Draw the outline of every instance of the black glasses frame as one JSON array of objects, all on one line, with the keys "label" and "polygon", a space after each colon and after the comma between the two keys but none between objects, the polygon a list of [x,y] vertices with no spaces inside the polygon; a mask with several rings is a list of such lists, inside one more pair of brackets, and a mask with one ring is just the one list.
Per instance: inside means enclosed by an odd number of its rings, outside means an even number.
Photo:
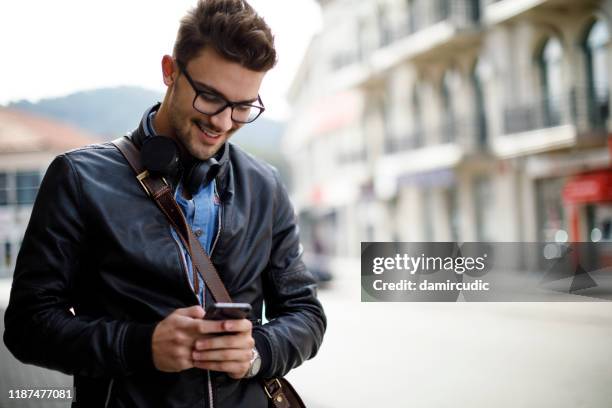
[{"label": "black glasses frame", "polygon": [[[182,71],[190,85],[195,92],[195,96],[192,103],[193,108],[197,111],[208,116],[214,116],[224,111],[227,107],[231,107],[231,118],[233,122],[243,124],[252,123],[266,110],[259,94],[257,97],[259,105],[251,104],[253,103],[235,102],[231,102],[221,95],[214,92],[199,90],[187,71],[185,66],[181,61],[176,61],[180,71]],[[203,94],[211,94],[225,102],[224,105],[214,112],[203,112],[196,108],[196,100]],[[234,120],[233,115],[235,106],[249,106],[247,107],[258,109],[259,113],[251,120],[247,121]]]}]

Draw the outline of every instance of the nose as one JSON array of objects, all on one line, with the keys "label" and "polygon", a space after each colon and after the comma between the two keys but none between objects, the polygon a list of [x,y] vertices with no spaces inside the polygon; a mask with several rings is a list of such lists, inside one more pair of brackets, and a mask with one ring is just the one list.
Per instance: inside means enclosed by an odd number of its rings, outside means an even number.
[{"label": "nose", "polygon": [[228,106],[227,108],[217,114],[210,117],[210,123],[214,126],[216,131],[223,133],[231,130],[233,126],[233,122],[231,118],[232,109]]}]

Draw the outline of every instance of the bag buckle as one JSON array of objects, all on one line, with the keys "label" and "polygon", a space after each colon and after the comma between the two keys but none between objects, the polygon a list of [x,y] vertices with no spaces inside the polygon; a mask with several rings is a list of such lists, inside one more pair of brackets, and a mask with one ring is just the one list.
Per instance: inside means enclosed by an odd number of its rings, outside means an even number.
[{"label": "bag buckle", "polygon": [[275,399],[273,395],[282,390],[282,385],[278,379],[277,377],[272,384],[277,384],[277,388],[278,387],[275,391],[270,391],[269,392],[268,387],[267,383],[264,387],[264,390],[269,398],[271,399]]},{"label": "bag buckle", "polygon": [[[145,170],[136,176],[138,181],[141,185],[149,197],[151,197],[151,193],[143,181],[146,178],[150,176],[149,170]],[[169,186],[169,184],[165,178],[166,177],[162,177],[161,179],[163,183],[167,186]]]}]

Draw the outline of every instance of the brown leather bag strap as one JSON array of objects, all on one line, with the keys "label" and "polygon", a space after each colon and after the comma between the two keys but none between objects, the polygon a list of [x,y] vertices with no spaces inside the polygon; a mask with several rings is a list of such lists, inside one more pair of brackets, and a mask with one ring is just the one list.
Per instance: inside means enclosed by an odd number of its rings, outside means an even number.
[{"label": "brown leather bag strap", "polygon": [[[231,298],[210,259],[187,223],[183,214],[173,196],[172,190],[163,178],[151,176],[143,166],[140,159],[140,152],[130,140],[125,136],[112,141],[128,162],[135,173],[137,179],[147,194],[153,199],[175,229],[190,255],[194,266],[201,276],[216,302],[232,302]],[[198,289],[198,280],[194,278],[194,285],[197,293]]]}]

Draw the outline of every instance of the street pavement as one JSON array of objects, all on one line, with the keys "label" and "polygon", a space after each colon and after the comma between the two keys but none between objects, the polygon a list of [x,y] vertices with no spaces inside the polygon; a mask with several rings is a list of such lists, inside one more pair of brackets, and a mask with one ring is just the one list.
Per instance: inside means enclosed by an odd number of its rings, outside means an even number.
[{"label": "street pavement", "polygon": [[[319,292],[328,317],[328,328],[324,342],[317,356],[291,372],[288,377],[303,397],[309,408],[374,407],[445,408],[612,408],[612,302],[529,303],[360,303],[360,264],[354,260],[336,260],[333,264],[334,280]],[[57,373],[20,364],[10,356],[2,344],[0,348],[0,392],[0,407],[51,407],[68,405],[52,405],[48,399],[44,404],[34,400],[7,400],[7,390],[11,388],[71,386],[70,378]],[[0,306],[7,301],[8,286],[0,281]]]},{"label": "street pavement", "polygon": [[360,303],[360,267],[357,261],[337,261],[333,269],[335,276],[331,286],[320,293],[328,318],[328,328],[324,342],[317,356],[287,376],[304,395],[307,405],[312,408],[364,407],[450,408],[612,408],[612,303],[567,302],[511,303]]}]

